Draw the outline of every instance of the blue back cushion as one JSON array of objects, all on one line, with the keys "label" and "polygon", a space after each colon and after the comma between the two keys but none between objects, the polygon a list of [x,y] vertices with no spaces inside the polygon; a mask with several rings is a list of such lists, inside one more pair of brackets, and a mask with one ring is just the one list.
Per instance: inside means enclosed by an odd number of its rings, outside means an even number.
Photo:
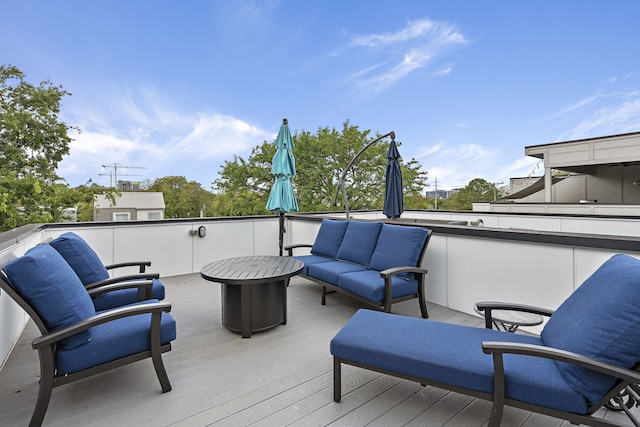
[{"label": "blue back cushion", "polygon": [[[374,270],[382,271],[386,269],[394,267],[407,266],[416,267],[419,260],[422,249],[427,239],[429,233],[427,229],[416,227],[383,224],[378,239],[377,244],[371,259],[369,267]],[[405,278],[408,275],[404,273]]]},{"label": "blue back cushion", "polygon": [[[627,255],[619,254],[612,257],[593,273],[552,315],[541,333],[541,337],[546,345],[577,353],[628,368],[640,362],[640,260]],[[614,383],[613,378],[579,367],[559,362],[560,371],[573,388],[584,396],[590,403],[596,403]]]},{"label": "blue back cushion", "polygon": [[337,259],[348,261],[363,265],[368,266],[375,247],[382,224],[378,222],[371,222],[349,221],[344,237],[336,256]]},{"label": "blue back cushion", "polygon": [[84,285],[86,285],[109,278],[109,273],[100,259],[97,255],[84,239],[72,232],[66,232],[49,243],[56,249],[73,269]]},{"label": "blue back cushion", "polygon": [[323,219],[321,226],[317,235],[311,251],[311,254],[329,257],[335,259],[349,222],[347,221],[342,221]]},{"label": "blue back cushion", "polygon": [[[14,260],[5,266],[5,272],[18,293],[31,305],[41,318],[48,330],[53,331],[73,324],[95,315],[94,305],[86,290],[75,273],[58,252],[49,245],[43,244],[30,249],[25,255]],[[62,340],[61,347],[69,349],[87,343],[91,338],[91,329]]]}]

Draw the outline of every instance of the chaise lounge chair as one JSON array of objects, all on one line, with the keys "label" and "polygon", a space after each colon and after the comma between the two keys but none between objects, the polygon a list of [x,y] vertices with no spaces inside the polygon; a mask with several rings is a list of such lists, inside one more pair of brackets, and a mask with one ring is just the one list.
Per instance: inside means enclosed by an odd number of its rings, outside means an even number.
[{"label": "chaise lounge chair", "polygon": [[607,407],[612,399],[625,411],[635,425],[640,425],[620,399],[620,395],[640,381],[640,260],[621,253],[612,257],[599,268],[555,311],[512,305],[478,307],[486,313],[486,324],[490,328],[492,310],[507,308],[532,312],[550,316],[540,336],[517,334],[490,329],[451,324],[360,309],[331,341],[330,350],[334,357],[334,401],[341,401],[341,364],[348,364],[488,400],[493,402],[489,426],[497,427],[501,423],[504,404],[511,406],[560,418],[575,424],[598,425],[623,425],[594,415],[600,408]]}]

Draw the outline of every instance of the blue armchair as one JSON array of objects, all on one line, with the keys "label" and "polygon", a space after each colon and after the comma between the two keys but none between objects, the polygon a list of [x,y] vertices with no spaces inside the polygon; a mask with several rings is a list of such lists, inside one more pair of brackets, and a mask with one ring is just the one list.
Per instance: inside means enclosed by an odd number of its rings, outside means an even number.
[{"label": "blue armchair", "polygon": [[171,343],[176,337],[176,323],[169,313],[172,305],[151,300],[124,306],[116,309],[97,312],[91,298],[76,274],[58,252],[49,245],[37,245],[21,257],[7,256],[0,261],[0,287],[25,310],[37,326],[41,335],[32,341],[32,348],[38,351],[41,372],[38,399],[30,422],[30,426],[38,426],[42,424],[54,388],[109,370],[147,358],[151,358],[163,392],[171,391],[171,386],[162,359],[162,353],[171,351]]},{"label": "blue armchair", "polygon": [[[488,400],[493,402],[489,426],[500,426],[504,404],[564,419],[574,424],[599,425],[619,425],[593,415],[599,408],[607,407],[612,399],[620,403],[620,394],[640,381],[640,260],[620,253],[606,261],[555,311],[512,305],[478,306],[486,315],[486,324],[490,328],[492,309],[516,309],[550,316],[540,336],[517,334],[497,330],[444,323],[365,310],[358,311],[331,341],[330,350],[334,357],[334,401],[341,401],[341,364],[345,363]],[[629,411],[625,411],[635,425],[640,425]]]},{"label": "blue armchair", "polygon": [[[76,273],[92,297],[96,310],[104,310],[118,307],[138,301],[150,299],[163,300],[165,296],[165,286],[160,282],[158,273],[145,273],[146,267],[151,265],[150,261],[120,263],[105,266],[95,252],[85,240],[73,232],[65,232],[48,243],[59,252]],[[139,266],[139,273],[111,278],[108,271],[124,267],[134,267]]]}]

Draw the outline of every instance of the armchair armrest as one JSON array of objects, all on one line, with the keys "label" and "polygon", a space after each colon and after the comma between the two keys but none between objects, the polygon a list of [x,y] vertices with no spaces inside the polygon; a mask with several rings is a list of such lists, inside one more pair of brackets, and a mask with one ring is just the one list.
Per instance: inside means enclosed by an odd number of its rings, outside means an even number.
[{"label": "armchair armrest", "polygon": [[[484,354],[493,354],[494,362],[494,366],[497,366],[501,372],[502,377],[504,380],[504,375],[502,363],[502,354],[517,354],[545,358],[572,364],[593,370],[619,379],[631,383],[636,383],[640,382],[640,372],[625,368],[575,353],[550,347],[523,343],[503,342],[483,342],[482,345]],[[496,368],[496,376],[498,371]]]},{"label": "armchair armrest", "polygon": [[135,280],[144,280],[159,279],[159,273],[144,273],[140,274],[134,274],[105,279],[105,280],[94,282],[86,285],[85,288],[89,290],[94,288],[99,287],[110,284],[123,282]]},{"label": "armchair armrest", "polygon": [[87,288],[88,293],[92,297],[98,296],[112,291],[131,288],[144,289],[144,295],[151,295],[151,288],[153,284],[153,280],[133,280],[131,281],[119,282],[101,285],[92,287],[91,289]]},{"label": "armchair armrest", "polygon": [[492,325],[494,320],[492,316],[492,310],[501,310],[525,312],[539,315],[549,317],[553,314],[554,310],[545,309],[545,308],[520,304],[503,302],[483,301],[475,304],[477,312],[484,313],[485,323],[485,327],[492,330]]},{"label": "armchair armrest", "polygon": [[124,267],[139,266],[139,272],[141,273],[145,273],[146,267],[151,265],[151,261],[133,261],[135,262],[130,262],[118,263],[105,266],[106,269],[109,270]]},{"label": "armchair armrest", "polygon": [[393,267],[380,272],[380,276],[385,279],[394,275],[401,273],[412,273],[425,276],[428,272],[428,270],[423,268],[408,266],[401,266],[397,267]]},{"label": "armchair armrest", "polygon": [[293,254],[293,249],[297,248],[306,247],[310,248],[314,246],[311,244],[292,244],[294,245],[290,245],[284,246],[283,250],[284,249],[287,250],[288,254],[288,256],[292,256]]},{"label": "armchair armrest", "polygon": [[158,323],[157,333],[159,333],[159,321],[154,321],[155,318],[159,318],[163,312],[171,312],[171,303],[148,303],[124,307],[100,313],[96,315],[62,329],[40,336],[32,341],[32,348],[37,349],[48,346],[68,337],[90,328],[113,320],[136,315],[152,313],[152,318],[151,324]]}]

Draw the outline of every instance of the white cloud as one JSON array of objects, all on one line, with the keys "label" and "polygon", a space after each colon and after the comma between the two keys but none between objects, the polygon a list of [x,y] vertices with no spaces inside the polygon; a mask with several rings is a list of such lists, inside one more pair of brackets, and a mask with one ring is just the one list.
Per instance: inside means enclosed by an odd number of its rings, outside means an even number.
[{"label": "white cloud", "polygon": [[[385,90],[416,70],[423,68],[432,63],[435,58],[453,48],[467,43],[465,36],[454,27],[446,23],[425,19],[414,21],[409,21],[405,28],[393,33],[361,35],[352,37],[351,46],[358,49],[365,49],[364,54],[366,58],[374,60],[377,65],[367,66],[352,74],[352,78],[360,89],[377,93]],[[438,76],[444,76],[449,74],[454,67],[449,67],[434,73]],[[390,64],[382,68],[381,64]]]},{"label": "white cloud", "polygon": [[272,132],[230,116],[212,113],[179,111],[169,106],[165,98],[153,90],[140,90],[137,98],[123,92],[97,106],[80,108],[81,113],[68,122],[77,124],[83,131],[70,145],[70,154],[64,158],[57,172],[73,186],[81,184],[92,178],[98,183],[96,176],[102,171],[102,165],[126,165],[144,168],[149,170],[132,172],[152,180],[156,178],[173,175],[185,176],[190,180],[211,182],[215,177],[216,167],[234,154],[245,156],[252,147],[276,138]]}]

